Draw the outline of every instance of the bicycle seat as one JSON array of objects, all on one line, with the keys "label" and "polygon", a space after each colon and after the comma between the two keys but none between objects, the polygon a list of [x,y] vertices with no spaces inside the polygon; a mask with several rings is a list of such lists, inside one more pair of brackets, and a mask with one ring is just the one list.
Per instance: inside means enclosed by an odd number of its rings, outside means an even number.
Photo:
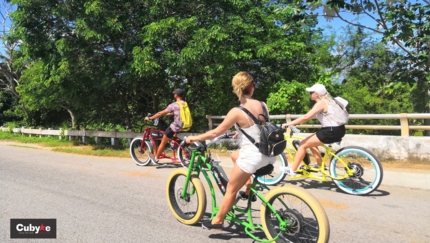
[{"label": "bicycle seat", "polygon": [[269,164],[257,170],[254,174],[256,177],[261,176],[268,175],[272,173],[274,169],[274,168],[273,164]]}]

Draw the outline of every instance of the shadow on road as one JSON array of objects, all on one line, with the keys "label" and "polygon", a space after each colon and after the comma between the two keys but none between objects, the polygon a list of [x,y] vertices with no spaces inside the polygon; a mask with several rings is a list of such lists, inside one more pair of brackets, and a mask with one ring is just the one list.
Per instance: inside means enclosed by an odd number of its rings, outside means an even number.
[{"label": "shadow on road", "polygon": [[[287,184],[296,185],[301,187],[305,189],[318,189],[323,190],[334,191],[346,194],[351,195],[341,190],[332,182],[311,181],[303,180],[293,180],[289,181],[284,181],[283,184]],[[364,196],[372,196],[377,197],[386,196],[390,195],[390,193],[386,191],[378,189],[367,195],[361,195]]]},{"label": "shadow on road", "polygon": [[[241,225],[237,223],[225,220],[223,226],[224,226],[223,231],[212,230],[210,231],[214,233],[210,235],[209,236],[210,239],[229,240],[234,239],[251,239],[251,237],[246,234],[244,226]],[[263,231],[256,231],[258,232],[253,232],[256,237],[263,239],[265,239],[265,235]],[[204,219],[202,220],[208,220],[212,216],[208,213],[205,213]],[[244,221],[247,218],[242,214],[235,215],[240,217],[240,216],[244,217]],[[199,226],[201,227],[201,223]],[[254,216],[253,219],[255,220]]]}]

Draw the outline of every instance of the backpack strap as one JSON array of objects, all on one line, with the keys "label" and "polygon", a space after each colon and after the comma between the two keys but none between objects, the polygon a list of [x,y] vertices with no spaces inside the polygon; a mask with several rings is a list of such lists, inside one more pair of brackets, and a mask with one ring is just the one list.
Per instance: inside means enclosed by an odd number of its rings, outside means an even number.
[{"label": "backpack strap", "polygon": [[[240,109],[249,115],[253,120],[255,124],[260,125],[261,123],[261,121],[260,121],[256,118],[255,117],[251,112],[244,107],[242,106],[240,106],[236,107]],[[254,144],[258,149],[259,147],[259,143],[256,143],[255,139],[254,139],[250,136],[240,127],[238,123],[236,123],[239,128],[240,131],[247,137],[250,142]]]},{"label": "backpack strap", "polygon": [[249,110],[242,106],[240,106],[236,107],[240,109],[250,116],[253,120],[255,124],[260,125],[261,121],[256,118]]},{"label": "backpack strap", "polygon": [[270,121],[269,115],[268,114],[267,107],[264,102],[261,101],[262,108],[263,112],[263,115],[260,114],[259,116],[263,116],[264,117],[266,122]]}]

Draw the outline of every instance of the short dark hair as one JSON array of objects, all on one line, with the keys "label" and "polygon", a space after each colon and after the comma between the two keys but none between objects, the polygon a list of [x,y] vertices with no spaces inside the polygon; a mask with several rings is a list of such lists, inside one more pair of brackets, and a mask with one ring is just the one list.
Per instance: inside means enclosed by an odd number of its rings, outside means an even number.
[{"label": "short dark hair", "polygon": [[183,98],[184,92],[182,89],[178,88],[174,90],[173,93],[174,94],[176,94],[182,98]]}]

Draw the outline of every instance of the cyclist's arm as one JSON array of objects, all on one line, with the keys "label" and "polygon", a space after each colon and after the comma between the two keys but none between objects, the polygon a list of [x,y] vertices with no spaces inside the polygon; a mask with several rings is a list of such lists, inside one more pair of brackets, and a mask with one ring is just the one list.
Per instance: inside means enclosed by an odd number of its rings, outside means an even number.
[{"label": "cyclist's arm", "polygon": [[325,107],[325,102],[320,102],[317,102],[310,111],[306,114],[288,123],[283,124],[282,127],[285,128],[285,126],[293,126],[298,125],[307,121],[315,118],[317,114],[324,111]]},{"label": "cyclist's arm", "polygon": [[150,117],[145,117],[145,120],[152,120],[165,116],[169,113],[170,113],[170,111],[166,109],[161,111],[160,111]]},{"label": "cyclist's arm", "polygon": [[187,143],[191,143],[195,141],[207,140],[211,140],[221,135],[231,128],[236,122],[238,118],[238,114],[240,114],[241,110],[233,108],[228,113],[225,118],[219,126],[214,129],[202,134],[195,136],[189,136],[186,141]]}]

